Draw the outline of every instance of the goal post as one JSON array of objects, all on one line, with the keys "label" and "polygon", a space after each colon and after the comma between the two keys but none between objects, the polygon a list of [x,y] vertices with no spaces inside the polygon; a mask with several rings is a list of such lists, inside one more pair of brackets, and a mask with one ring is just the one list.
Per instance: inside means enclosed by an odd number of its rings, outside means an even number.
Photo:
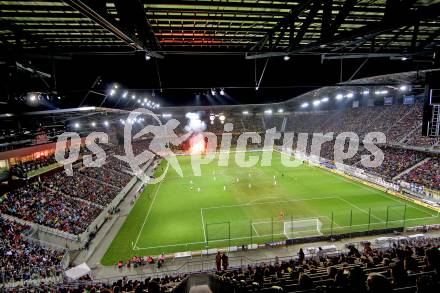
[{"label": "goal post", "polygon": [[319,236],[323,235],[321,231],[322,225],[321,221],[317,218],[312,218],[308,219],[299,219],[287,221],[284,221],[284,230],[283,232],[287,239],[292,239],[296,237],[300,237]]}]

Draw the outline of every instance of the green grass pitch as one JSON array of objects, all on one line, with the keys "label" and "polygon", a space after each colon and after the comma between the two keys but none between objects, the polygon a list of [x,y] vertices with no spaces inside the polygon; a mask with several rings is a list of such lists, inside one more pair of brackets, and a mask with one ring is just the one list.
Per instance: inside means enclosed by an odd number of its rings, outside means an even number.
[{"label": "green grass pitch", "polygon": [[[419,205],[412,203],[322,169],[303,164],[295,168],[289,168],[282,165],[279,152],[273,152],[271,167],[263,167],[259,164],[251,168],[241,168],[235,164],[235,152],[230,152],[229,167],[218,167],[218,159],[202,166],[202,176],[194,176],[192,169],[190,156],[177,157],[184,175],[183,179],[170,167],[164,181],[146,188],[136,203],[102,260],[103,265],[112,265],[119,260],[126,260],[135,255],[148,255],[206,249],[206,244],[209,248],[284,240],[288,237],[300,237],[323,234],[333,234],[389,227],[413,226],[427,224],[440,223],[440,218],[437,212]],[[248,152],[245,156],[254,155],[261,156],[261,152]],[[165,169],[167,164],[164,160],[158,172]],[[319,222],[319,228],[305,224]],[[330,223],[333,214],[333,225]]]}]

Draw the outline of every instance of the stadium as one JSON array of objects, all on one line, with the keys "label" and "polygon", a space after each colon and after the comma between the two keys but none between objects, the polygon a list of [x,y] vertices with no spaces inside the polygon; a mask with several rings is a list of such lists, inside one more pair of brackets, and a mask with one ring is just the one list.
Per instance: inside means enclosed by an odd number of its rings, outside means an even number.
[{"label": "stadium", "polygon": [[150,292],[305,292],[392,292],[401,293],[440,292],[440,1],[430,0],[302,0],[294,1],[232,0],[43,0],[0,1],[0,292]]}]

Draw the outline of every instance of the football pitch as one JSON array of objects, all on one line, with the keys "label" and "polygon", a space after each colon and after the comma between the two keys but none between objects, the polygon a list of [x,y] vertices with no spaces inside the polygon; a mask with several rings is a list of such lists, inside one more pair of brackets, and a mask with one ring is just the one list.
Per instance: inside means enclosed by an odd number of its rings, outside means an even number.
[{"label": "football pitch", "polygon": [[[306,164],[300,164],[297,168],[285,167],[281,162],[281,153],[273,152],[271,167],[259,164],[251,168],[241,168],[235,162],[235,153],[231,151],[228,167],[218,166],[217,158],[208,164],[201,166],[201,176],[195,176],[192,169],[190,156],[179,156],[178,160],[185,176],[181,177],[170,166],[165,180],[155,185],[147,186],[139,198],[102,260],[103,265],[112,265],[119,260],[126,260],[133,256],[155,255],[167,253],[200,250],[210,248],[281,241],[290,238],[346,233],[378,229],[440,223],[440,218],[437,212],[326,170]],[[161,165],[157,170],[158,175],[168,168],[167,162],[163,160]],[[261,156],[262,151],[246,152],[246,156]]]}]

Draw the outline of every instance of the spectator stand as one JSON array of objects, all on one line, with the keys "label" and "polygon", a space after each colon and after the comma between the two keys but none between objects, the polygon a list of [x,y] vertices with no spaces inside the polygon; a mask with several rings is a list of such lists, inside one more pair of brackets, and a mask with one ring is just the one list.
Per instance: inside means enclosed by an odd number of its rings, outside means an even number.
[{"label": "spectator stand", "polygon": [[62,250],[67,252],[63,255],[62,261],[61,259],[60,264],[60,265],[63,270],[68,268],[68,267],[70,263],[70,255],[69,250],[66,250],[66,248],[57,244],[52,242],[48,242],[40,239],[38,239],[38,235],[37,231],[33,230],[32,229],[29,233],[25,234],[22,236],[25,240],[29,242],[38,244],[41,246],[46,247],[53,250]]},{"label": "spectator stand", "polygon": [[[440,244],[440,236],[428,236],[424,234],[419,233],[406,236],[381,237],[355,242],[340,243],[337,245],[332,244],[317,246],[303,247],[305,263],[319,263],[322,258],[331,259],[338,259],[342,260],[351,254],[353,248],[358,251],[362,251],[366,246],[371,247],[377,254],[382,254],[401,246],[431,246]],[[166,259],[168,265],[156,270],[154,269],[155,265],[143,263],[132,263],[128,266],[128,261],[124,263],[123,267],[118,269],[120,273],[111,277],[99,277],[87,282],[77,282],[74,286],[81,286],[95,284],[109,284],[121,278],[121,274],[129,280],[135,281],[136,280],[141,281],[147,278],[156,278],[161,279],[170,276],[181,276],[192,275],[200,273],[213,273],[215,270],[214,259],[200,256],[200,258],[191,258],[187,255],[185,261],[179,265],[169,265],[175,261],[170,254]],[[229,255],[230,266],[227,271],[243,270],[260,266],[276,266],[293,261],[298,264],[299,256],[291,250],[287,252],[283,250],[287,255],[253,259],[247,255],[243,255],[240,250],[234,255]],[[227,252],[223,249],[219,249],[211,252],[215,255],[216,251]],[[353,267],[355,264],[349,264],[344,267]],[[151,269],[147,269],[149,265]]]},{"label": "spectator stand", "polygon": [[[107,220],[112,210],[118,206],[119,204],[138,181],[138,177],[133,177],[129,182],[117,195],[102,211],[91,223],[85,231],[78,235],[63,231],[43,225],[28,221],[9,215],[4,215],[6,218],[19,223],[30,226],[35,230],[36,236],[40,239],[46,239],[50,242],[55,242],[62,246],[67,247],[72,250],[80,249],[86,245],[86,244],[96,232]],[[150,166],[151,162],[149,162],[142,167],[142,170],[146,170]]]},{"label": "spectator stand", "polygon": [[62,247],[54,244],[41,241],[33,237],[34,231],[28,226],[17,223],[2,215],[0,218],[1,224],[0,231],[2,235],[0,248],[2,256],[1,264],[5,266],[0,268],[0,291],[8,290],[4,288],[12,288],[26,284],[33,284],[37,285],[43,282],[61,282],[63,271],[69,266],[69,251]]},{"label": "spectator stand", "polygon": [[[88,229],[80,235],[78,241],[82,244],[80,245],[85,245],[87,241],[89,241],[91,233],[95,234],[102,226],[107,220],[112,210],[116,208],[125,197],[139,180],[135,175],[129,182],[118,194],[111,202],[111,203],[107,205],[98,217],[90,224]],[[154,161],[153,159],[140,168],[143,173],[148,172]]]}]

